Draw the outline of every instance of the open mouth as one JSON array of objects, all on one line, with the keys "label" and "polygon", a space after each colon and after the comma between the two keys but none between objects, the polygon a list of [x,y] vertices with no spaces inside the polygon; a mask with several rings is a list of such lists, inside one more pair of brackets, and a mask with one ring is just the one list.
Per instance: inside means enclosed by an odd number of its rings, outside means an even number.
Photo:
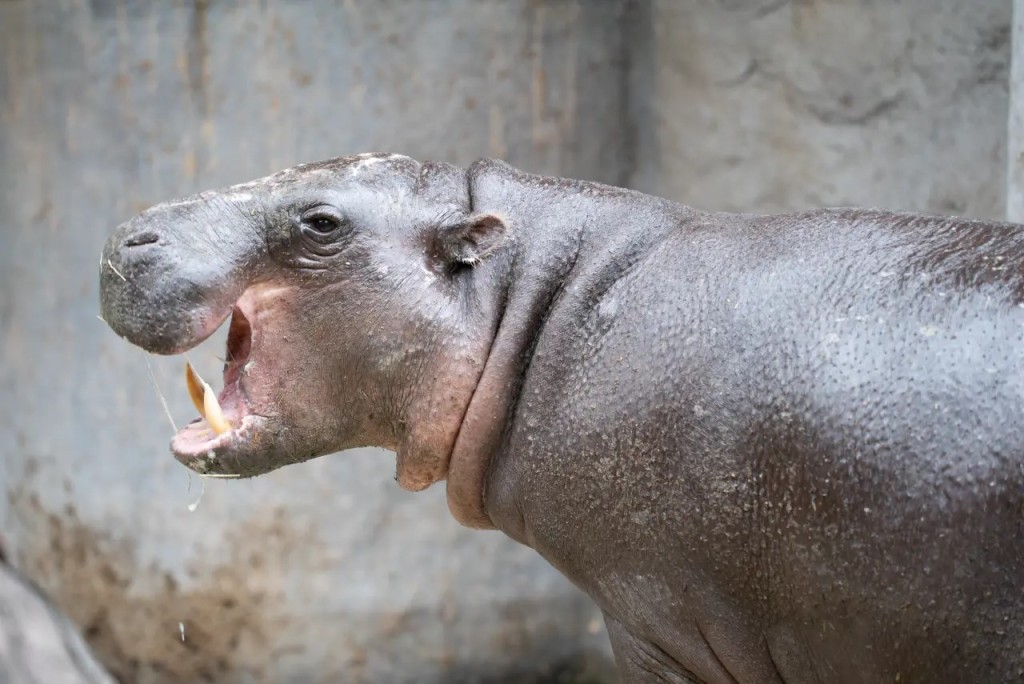
[{"label": "open mouth", "polygon": [[232,312],[227,338],[222,390],[217,394],[209,384],[202,380],[189,364],[186,369],[186,383],[193,403],[201,415],[176,433],[171,444],[172,452],[179,461],[199,472],[220,472],[224,467],[217,465],[218,452],[238,447],[252,440],[259,417],[252,413],[244,385],[252,349],[252,324],[237,303]]}]

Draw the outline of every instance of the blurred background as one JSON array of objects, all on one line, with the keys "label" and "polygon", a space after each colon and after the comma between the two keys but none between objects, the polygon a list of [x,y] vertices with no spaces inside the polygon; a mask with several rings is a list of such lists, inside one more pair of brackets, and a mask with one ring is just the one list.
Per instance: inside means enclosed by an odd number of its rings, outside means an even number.
[{"label": "blurred background", "polygon": [[[644,190],[707,209],[766,211],[851,204],[988,218],[1020,217],[1021,129],[1012,81],[1013,3],[1009,0],[222,0],[0,0],[0,541],[10,563],[42,588],[66,612],[107,669],[123,683],[247,682],[613,682],[606,636],[593,605],[533,552],[495,533],[463,530],[449,517],[442,484],[422,494],[405,493],[393,482],[394,456],[375,449],[337,454],[249,481],[199,481],[168,455],[172,425],[192,417],[180,359],[151,358],[120,340],[98,318],[98,254],[115,225],[155,202],[268,174],[296,163],[367,151],[389,151],[464,165],[488,155],[530,171],[590,179]],[[222,334],[189,355],[207,377],[219,376]]]}]

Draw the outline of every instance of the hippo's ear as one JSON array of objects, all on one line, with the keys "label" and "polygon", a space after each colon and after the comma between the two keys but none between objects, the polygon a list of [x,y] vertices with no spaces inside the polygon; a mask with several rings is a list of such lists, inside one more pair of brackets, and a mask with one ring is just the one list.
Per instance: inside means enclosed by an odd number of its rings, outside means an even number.
[{"label": "hippo's ear", "polygon": [[501,245],[507,234],[506,222],[499,216],[489,213],[473,214],[460,222],[442,227],[437,237],[440,255],[450,264],[463,264],[472,266],[478,264]]}]

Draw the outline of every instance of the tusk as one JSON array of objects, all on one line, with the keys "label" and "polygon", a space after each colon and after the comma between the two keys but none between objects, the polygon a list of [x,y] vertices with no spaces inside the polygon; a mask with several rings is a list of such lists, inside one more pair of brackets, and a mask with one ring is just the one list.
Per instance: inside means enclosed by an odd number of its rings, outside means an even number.
[{"label": "tusk", "polygon": [[196,372],[190,363],[186,363],[186,382],[191,400],[198,411],[215,433],[219,435],[231,430],[231,425],[225,418],[214,391]]},{"label": "tusk", "polygon": [[202,417],[205,419],[204,395],[204,383],[190,364],[186,361],[186,383],[190,397],[195,407]]},{"label": "tusk", "polygon": [[220,435],[231,430],[231,425],[224,417],[216,395],[210,386],[204,383],[204,399],[205,417],[207,422],[216,434]]}]

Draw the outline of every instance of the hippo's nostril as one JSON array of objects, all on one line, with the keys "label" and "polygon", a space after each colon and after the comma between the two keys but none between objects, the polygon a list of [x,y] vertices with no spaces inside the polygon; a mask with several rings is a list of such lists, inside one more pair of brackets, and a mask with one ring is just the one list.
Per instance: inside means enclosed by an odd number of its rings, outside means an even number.
[{"label": "hippo's nostril", "polygon": [[155,232],[149,231],[144,231],[130,236],[125,239],[124,244],[125,247],[134,247],[157,243],[159,238]]}]

